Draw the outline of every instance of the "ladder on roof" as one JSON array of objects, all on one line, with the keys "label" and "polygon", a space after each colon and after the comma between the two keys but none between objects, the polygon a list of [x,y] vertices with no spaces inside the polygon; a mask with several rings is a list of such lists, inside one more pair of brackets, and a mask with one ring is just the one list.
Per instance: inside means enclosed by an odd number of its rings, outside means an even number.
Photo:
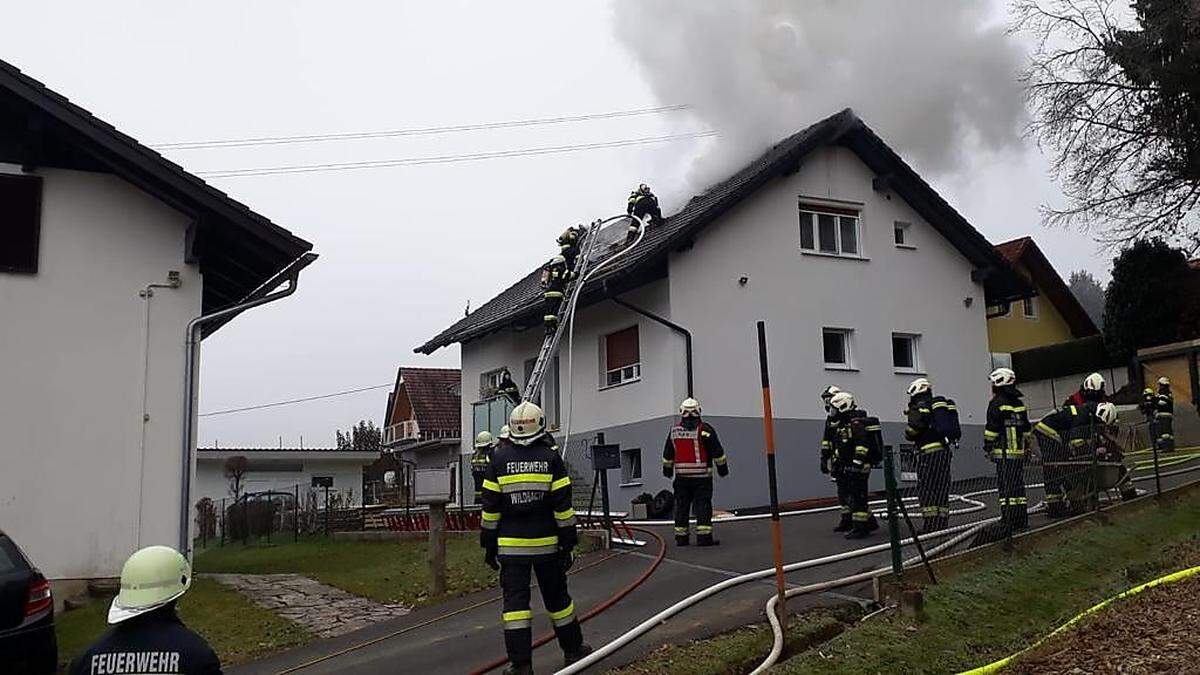
[{"label": "ladder on roof", "polygon": [[554,333],[546,335],[528,379],[523,394],[523,400],[540,404],[542,384],[545,372],[558,348],[562,335],[568,328],[578,294],[582,291],[584,278],[589,270],[593,251],[599,239],[597,234],[604,221],[598,219],[588,227],[582,239],[571,278],[564,289],[563,299],[558,308],[558,321]]}]

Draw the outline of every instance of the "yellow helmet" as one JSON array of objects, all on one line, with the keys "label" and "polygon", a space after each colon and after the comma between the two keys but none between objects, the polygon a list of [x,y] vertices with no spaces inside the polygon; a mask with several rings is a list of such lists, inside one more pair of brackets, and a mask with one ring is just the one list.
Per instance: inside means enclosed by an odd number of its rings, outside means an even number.
[{"label": "yellow helmet", "polygon": [[110,605],[107,620],[109,624],[115,624],[162,607],[183,595],[190,586],[192,578],[191,568],[186,558],[172,548],[165,546],[150,546],[137,551],[129,557],[122,568],[119,592]]}]

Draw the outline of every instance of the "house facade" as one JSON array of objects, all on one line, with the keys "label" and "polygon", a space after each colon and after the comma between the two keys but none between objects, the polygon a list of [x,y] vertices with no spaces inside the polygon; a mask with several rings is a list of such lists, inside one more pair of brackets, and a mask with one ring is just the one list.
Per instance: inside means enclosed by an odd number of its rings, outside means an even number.
[{"label": "house facade", "polygon": [[[196,422],[183,411],[194,395],[186,386],[185,341],[191,320],[274,290],[282,284],[281,270],[294,275],[315,256],[306,253],[311,245],[239,204],[7,64],[0,64],[0,361],[0,524],[56,584],[118,575],[125,559],[136,549],[156,543],[179,547],[191,518],[183,487],[193,482],[194,446],[181,441]],[[202,324],[206,336],[234,316]]]},{"label": "house facade", "polygon": [[462,454],[460,412],[461,386],[459,369],[399,367],[394,387],[389,393],[384,419],[382,444],[384,451],[400,461],[401,469],[396,478],[402,494],[413,495],[414,471],[422,469],[451,469],[452,495],[456,503],[460,494],[472,495],[468,460]]},{"label": "house facade", "polygon": [[301,499],[312,489],[323,492],[327,486],[331,494],[339,495],[344,505],[363,505],[364,485],[364,468],[380,458],[378,453],[334,448],[224,448],[211,447],[197,449],[196,499],[209,498],[219,505],[222,500],[232,500],[230,481],[225,474],[225,464],[230,457],[246,457],[247,464],[240,488],[241,494],[258,494],[268,492],[278,492],[300,495]]},{"label": "house facade", "polygon": [[[716,427],[729,457],[731,476],[717,480],[714,502],[720,508],[765,505],[767,495],[756,321],[765,320],[769,351],[781,500],[832,495],[834,486],[817,469],[817,450],[825,416],[818,393],[829,383],[854,393],[861,407],[882,418],[886,443],[902,444],[906,384],[919,375],[931,378],[939,392],[957,399],[966,435],[954,470],[959,476],[989,472],[978,450],[989,393],[986,306],[1032,293],[987,242],[848,109],[791,137],[648,232],[640,247],[584,289],[576,319],[573,350],[560,346],[558,372],[549,374],[543,396],[550,423],[571,434],[565,452],[578,473],[588,473],[584,449],[598,431],[622,449],[621,476],[610,476],[610,498],[621,509],[636,495],[671,487],[659,470],[663,445],[681,399],[690,393],[702,402],[704,418]],[[537,281],[533,274],[418,349],[427,352],[452,342],[461,342],[464,383],[485,382],[504,366],[519,376],[543,338],[536,319]],[[463,438],[473,431],[478,402],[463,397]],[[690,333],[691,376],[683,332],[658,320],[662,318]]]}]

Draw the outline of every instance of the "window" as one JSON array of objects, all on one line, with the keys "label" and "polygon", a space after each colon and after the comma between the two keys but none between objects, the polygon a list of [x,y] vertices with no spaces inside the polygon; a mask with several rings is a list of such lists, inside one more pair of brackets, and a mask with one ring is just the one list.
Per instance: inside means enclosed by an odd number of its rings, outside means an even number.
[{"label": "window", "polygon": [[900,221],[894,221],[894,242],[897,248],[915,248],[910,241],[910,235],[912,224],[908,222]]},{"label": "window", "polygon": [[603,336],[601,345],[602,373],[601,388],[615,386],[640,380],[640,359],[638,329],[637,325]]},{"label": "window", "polygon": [[33,274],[37,272],[40,234],[40,213],[42,186],[41,178],[37,176],[0,174],[0,272]]},{"label": "window", "polygon": [[852,369],[853,365],[851,357],[851,339],[852,330],[836,328],[823,328],[823,347],[824,363],[826,368],[845,369]]},{"label": "window", "polygon": [[914,334],[892,333],[893,367],[898,372],[916,373],[920,371],[919,346],[919,335]]},{"label": "window", "polygon": [[621,450],[621,458],[622,484],[640,483],[642,478],[641,449],[634,448]]},{"label": "window", "polygon": [[1038,319],[1036,297],[1032,297],[1023,299],[1023,316],[1027,319]]},{"label": "window", "polygon": [[819,205],[811,205],[801,203],[799,219],[800,233],[800,247],[804,250],[832,255],[855,256],[861,255],[859,243],[859,211],[852,209]]},{"label": "window", "polygon": [[485,399],[490,398],[495,395],[501,381],[505,368],[500,368],[485,372],[480,375],[480,398]]},{"label": "window", "polygon": [[1012,362],[1011,353],[1004,353],[990,352],[991,366],[993,370],[997,368],[1012,368]]}]

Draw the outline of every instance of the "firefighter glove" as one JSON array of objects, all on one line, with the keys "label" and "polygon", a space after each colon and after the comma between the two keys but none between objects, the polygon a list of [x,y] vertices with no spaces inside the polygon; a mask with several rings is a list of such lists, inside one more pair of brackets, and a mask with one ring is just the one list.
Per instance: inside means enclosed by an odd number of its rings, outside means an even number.
[{"label": "firefighter glove", "polygon": [[822,474],[829,474],[830,472],[829,462],[828,458],[821,458],[820,463],[820,470]]},{"label": "firefighter glove", "polygon": [[673,474],[673,470],[672,467],[664,465],[662,470],[664,477],[668,478],[672,478]]},{"label": "firefighter glove", "polygon": [[720,477],[727,477],[729,474],[729,470],[727,464],[720,464],[716,466],[717,472]]},{"label": "firefighter glove", "polygon": [[497,560],[497,548],[490,547],[486,549],[484,561],[486,565],[495,571],[499,571],[500,566]]}]

